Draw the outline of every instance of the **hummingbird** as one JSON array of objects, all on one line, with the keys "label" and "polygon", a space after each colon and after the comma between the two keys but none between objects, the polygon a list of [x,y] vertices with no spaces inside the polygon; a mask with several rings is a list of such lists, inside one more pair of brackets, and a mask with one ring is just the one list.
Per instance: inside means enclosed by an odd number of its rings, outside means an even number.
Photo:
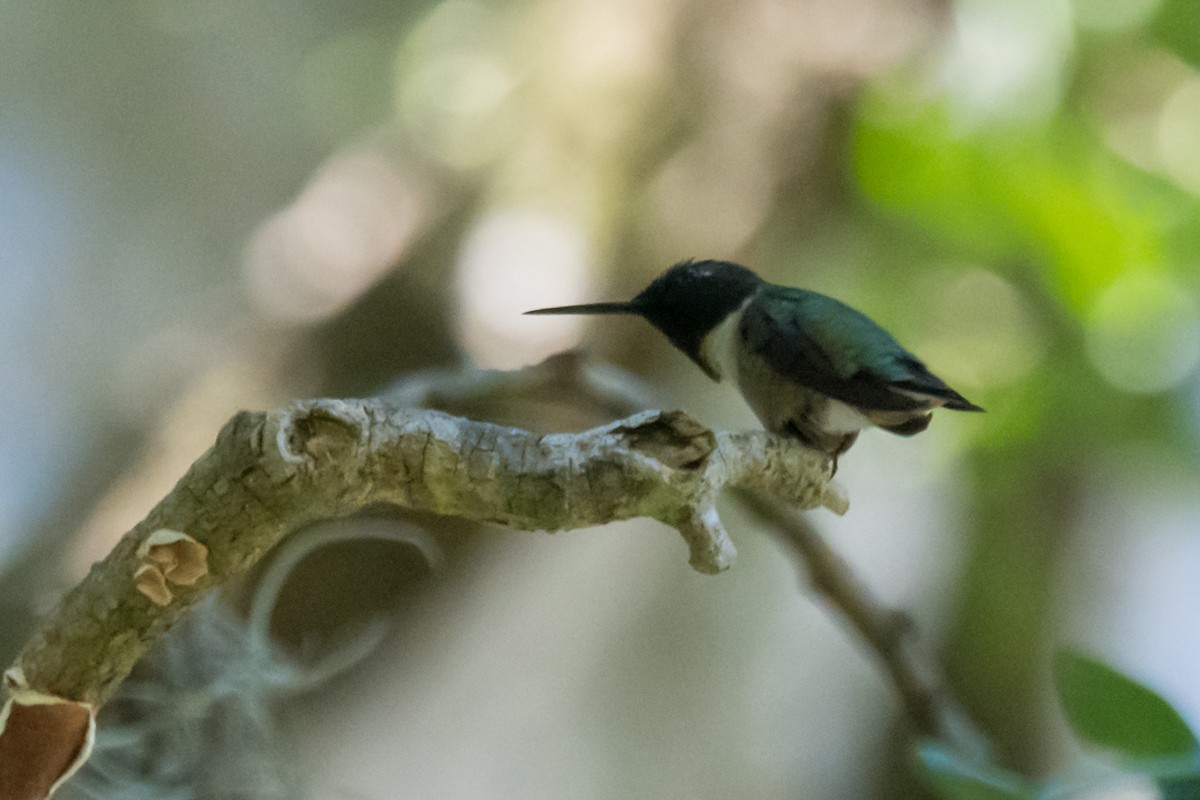
[{"label": "hummingbird", "polygon": [[621,314],[642,316],[715,381],[731,379],[766,430],[795,439],[830,456],[836,472],[837,458],[854,444],[860,431],[872,425],[901,436],[911,436],[928,428],[935,407],[969,412],[983,410],[949,387],[889,333],[864,314],[835,299],[812,291],[772,284],[740,264],[716,260],[686,260],[669,268],[631,300],[535,309],[526,314]]}]

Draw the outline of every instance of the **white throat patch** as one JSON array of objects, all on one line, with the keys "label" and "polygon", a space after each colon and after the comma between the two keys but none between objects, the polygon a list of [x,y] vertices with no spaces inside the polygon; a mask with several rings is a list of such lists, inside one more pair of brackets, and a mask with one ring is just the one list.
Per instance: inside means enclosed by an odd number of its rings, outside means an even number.
[{"label": "white throat patch", "polygon": [[739,308],[732,312],[704,338],[700,348],[700,358],[711,371],[716,375],[718,380],[730,379],[737,381],[737,348],[738,325],[743,311],[752,298],[746,300]]}]

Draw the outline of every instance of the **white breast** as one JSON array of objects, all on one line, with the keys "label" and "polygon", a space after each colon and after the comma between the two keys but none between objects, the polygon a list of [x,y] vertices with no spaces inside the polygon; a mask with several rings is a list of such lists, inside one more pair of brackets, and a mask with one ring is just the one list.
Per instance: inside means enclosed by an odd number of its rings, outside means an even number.
[{"label": "white breast", "polygon": [[729,379],[737,381],[737,349],[738,323],[741,317],[741,311],[750,300],[748,299],[740,308],[732,313],[706,336],[700,348],[700,356],[709,369],[717,375],[719,380]]},{"label": "white breast", "polygon": [[873,424],[866,416],[848,404],[829,398],[820,421],[822,429],[829,433],[838,434],[847,434],[857,432]]}]

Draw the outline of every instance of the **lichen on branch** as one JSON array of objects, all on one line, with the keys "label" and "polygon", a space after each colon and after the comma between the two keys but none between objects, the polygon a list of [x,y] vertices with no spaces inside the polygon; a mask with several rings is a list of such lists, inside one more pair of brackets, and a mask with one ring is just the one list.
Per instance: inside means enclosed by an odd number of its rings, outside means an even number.
[{"label": "lichen on branch", "polygon": [[[829,460],[795,442],[763,432],[735,433],[709,430],[681,412],[649,411],[584,432],[545,434],[465,419],[436,411],[397,408],[384,399],[324,400],[300,401],[273,412],[241,412],[223,428],[214,446],[199,459],[173,489],[61,603],[28,642],[16,662],[29,687],[41,693],[99,706],[154,640],[213,587],[244,572],[289,531],[316,520],[346,515],[382,503],[530,530],[565,530],[636,517],[652,517],[676,528],[687,540],[692,567],[710,574],[728,568],[736,553],[714,506],[725,485],[764,491],[805,509],[823,505],[844,512],[845,500],[831,486]],[[145,569],[145,540],[163,530],[174,531],[207,549],[207,571],[192,582],[172,584],[169,598],[148,596],[138,577]]]}]

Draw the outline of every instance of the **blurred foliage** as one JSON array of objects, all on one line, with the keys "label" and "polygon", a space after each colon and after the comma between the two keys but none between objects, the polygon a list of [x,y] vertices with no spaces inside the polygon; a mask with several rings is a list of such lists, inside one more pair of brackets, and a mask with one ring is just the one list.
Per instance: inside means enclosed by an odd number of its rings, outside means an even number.
[{"label": "blurred foliage", "polygon": [[917,743],[915,750],[917,765],[923,776],[938,796],[950,800],[1006,800],[1027,799],[1032,796],[1032,787],[1020,776],[986,765],[972,764],[954,753],[942,744],[931,741]]},{"label": "blurred foliage", "polygon": [[1157,14],[1149,27],[1149,32],[1153,39],[1163,44],[1175,54],[1195,67],[1200,69],[1200,7],[1188,0],[1164,0]]},{"label": "blurred foliage", "polygon": [[1194,735],[1178,713],[1164,700],[1146,687],[1130,679],[1103,663],[1076,653],[1064,653],[1059,656],[1056,672],[1058,690],[1068,719],[1077,733],[1091,743],[1112,749],[1132,758],[1163,757],[1200,754],[1200,748]]},{"label": "blurred foliage", "polygon": [[1052,776],[1034,784],[1014,774],[986,764],[974,763],[937,742],[923,742],[916,745],[916,761],[926,781],[944,800],[1068,800],[1103,795],[1131,782],[1129,777],[1141,774],[1153,780],[1163,800],[1193,799],[1200,784],[1200,745],[1177,711],[1153,691],[1094,658],[1068,651],[1059,654],[1056,663],[1057,686],[1062,706],[1076,734],[1089,743],[1107,749],[1110,755],[1118,758],[1118,770],[1093,768],[1085,774]]},{"label": "blurred foliage", "polygon": [[1151,58],[1154,34],[1181,43],[1198,6],[1173,2],[1163,7],[1146,39],[1131,34],[1121,40],[1077,30],[1078,71],[1067,56],[1065,81],[1072,87],[1061,106],[1046,114],[980,112],[952,92],[930,93],[927,73],[910,69],[866,89],[860,102],[851,146],[856,184],[873,204],[926,234],[931,257],[986,265],[1016,290],[1026,317],[1015,322],[1035,331],[1020,379],[1007,381],[999,396],[980,395],[992,414],[975,441],[976,523],[956,625],[950,640],[950,666],[967,702],[1000,738],[1002,759],[1031,766],[1043,759],[1029,722],[1036,717],[1038,674],[1052,636],[1049,613],[1090,478],[1087,465],[1132,445],[1177,451],[1195,476],[1196,420],[1179,407],[1198,360],[1197,289],[1200,285],[1200,208],[1195,193],[1104,141],[1126,109],[1095,99],[1115,92],[1126,76],[1100,65]]}]

